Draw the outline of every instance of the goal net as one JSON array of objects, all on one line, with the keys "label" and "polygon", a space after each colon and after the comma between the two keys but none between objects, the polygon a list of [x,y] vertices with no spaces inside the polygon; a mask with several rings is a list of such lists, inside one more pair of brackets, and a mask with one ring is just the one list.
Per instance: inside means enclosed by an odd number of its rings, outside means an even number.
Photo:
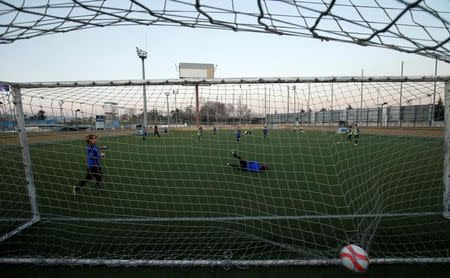
[{"label": "goal net", "polygon": [[[1,92],[0,229],[0,261],[74,264],[149,265],[264,265],[335,264],[341,247],[351,243],[364,247],[374,263],[450,261],[450,223],[448,218],[448,183],[446,179],[448,152],[444,114],[450,88],[448,77],[342,77],[338,78],[297,78],[99,81],[31,83],[12,84]],[[97,135],[96,156],[92,151],[94,142],[85,139],[92,134]],[[269,167],[248,169],[250,160]],[[101,171],[86,170],[100,160]],[[142,115],[147,112],[147,124]],[[143,99],[144,85],[147,98]]]},{"label": "goal net", "polygon": [[336,41],[367,46],[387,48],[408,53],[413,53],[449,62],[450,37],[449,33],[450,23],[450,6],[448,0],[427,1],[423,0],[407,1],[402,0],[392,1],[337,1],[305,0],[287,1],[257,0],[237,1],[233,0],[211,1],[175,0],[131,1],[95,1],[89,0],[67,1],[43,0],[23,1],[6,0],[0,2],[0,44],[12,43],[18,40],[28,39],[51,34],[59,34],[91,28],[119,26],[139,25],[147,27],[160,26],[171,26],[193,28],[201,28],[239,32],[251,32],[319,39],[323,41]]}]

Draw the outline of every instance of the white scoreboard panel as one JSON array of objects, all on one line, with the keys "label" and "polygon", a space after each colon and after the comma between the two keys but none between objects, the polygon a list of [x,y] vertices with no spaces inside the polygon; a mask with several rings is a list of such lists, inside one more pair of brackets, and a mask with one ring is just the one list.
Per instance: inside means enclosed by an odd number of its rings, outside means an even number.
[{"label": "white scoreboard panel", "polygon": [[179,77],[182,78],[214,78],[214,64],[191,63],[190,63],[180,63],[179,66]]}]

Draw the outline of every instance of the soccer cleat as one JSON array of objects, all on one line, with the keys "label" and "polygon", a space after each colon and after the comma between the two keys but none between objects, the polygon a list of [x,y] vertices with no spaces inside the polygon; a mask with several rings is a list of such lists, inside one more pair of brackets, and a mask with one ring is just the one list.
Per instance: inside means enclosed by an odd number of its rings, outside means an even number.
[{"label": "soccer cleat", "polygon": [[230,152],[231,155],[233,155],[237,152],[236,151],[232,149]]},{"label": "soccer cleat", "polygon": [[80,190],[77,186],[73,186],[73,193],[74,195],[78,194]]}]

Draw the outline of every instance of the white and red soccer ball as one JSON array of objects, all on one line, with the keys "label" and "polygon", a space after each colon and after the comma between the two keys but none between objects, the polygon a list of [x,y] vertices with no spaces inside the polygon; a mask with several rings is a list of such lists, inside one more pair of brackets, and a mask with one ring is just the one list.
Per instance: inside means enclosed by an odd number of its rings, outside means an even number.
[{"label": "white and red soccer ball", "polygon": [[343,266],[352,271],[357,272],[366,272],[368,268],[369,264],[369,259],[368,255],[365,250],[358,246],[353,244],[350,244],[341,249],[340,255],[340,259]]}]

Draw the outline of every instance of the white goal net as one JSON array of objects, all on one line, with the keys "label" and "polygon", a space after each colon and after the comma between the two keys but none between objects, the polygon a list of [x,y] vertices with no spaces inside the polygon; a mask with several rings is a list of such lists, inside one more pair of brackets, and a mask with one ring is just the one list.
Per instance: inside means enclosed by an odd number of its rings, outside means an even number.
[{"label": "white goal net", "polygon": [[[448,134],[444,114],[448,113],[449,77],[390,77],[290,78],[185,80],[101,81],[26,83],[13,83],[1,93],[0,228],[0,261],[75,264],[146,265],[262,265],[335,264],[341,247],[349,243],[360,245],[367,251],[373,262],[405,262],[450,261],[450,221],[443,216],[448,216],[448,142],[443,140]],[[146,104],[147,123],[144,122],[144,100]],[[143,85],[147,94],[143,98]]]}]

